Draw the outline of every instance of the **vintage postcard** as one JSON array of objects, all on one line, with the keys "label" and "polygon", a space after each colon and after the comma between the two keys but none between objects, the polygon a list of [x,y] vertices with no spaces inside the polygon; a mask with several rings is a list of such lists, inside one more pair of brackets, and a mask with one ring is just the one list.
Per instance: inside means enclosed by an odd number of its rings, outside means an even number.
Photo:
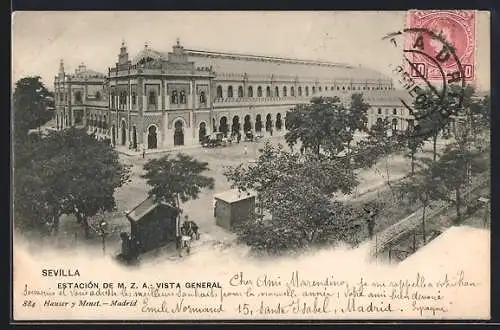
[{"label": "vintage postcard", "polygon": [[13,288],[11,305],[13,321],[191,321],[258,320],[489,320],[490,308],[490,12],[470,10],[409,10],[405,11],[258,12],[14,12],[12,19],[12,122],[13,170],[12,199]]}]

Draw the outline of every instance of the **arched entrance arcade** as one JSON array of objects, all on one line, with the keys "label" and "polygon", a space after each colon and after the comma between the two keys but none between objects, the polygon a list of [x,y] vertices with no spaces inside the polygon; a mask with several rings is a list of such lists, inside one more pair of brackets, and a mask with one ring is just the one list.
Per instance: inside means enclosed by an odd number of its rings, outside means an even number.
[{"label": "arched entrance arcade", "polygon": [[157,147],[157,127],[154,125],[153,125],[148,128],[148,149],[156,149]]},{"label": "arched entrance arcade", "polygon": [[126,145],[126,124],[124,120],[121,123],[121,145],[124,146]]},{"label": "arched entrance arcade", "polygon": [[201,122],[199,125],[199,130],[198,134],[199,142],[205,141],[204,140],[207,134],[206,125],[206,123],[205,122]]},{"label": "arched entrance arcade", "polygon": [[244,122],[243,127],[244,132],[246,133],[252,130],[252,125],[250,115],[246,115],[244,118]]},{"label": "arched entrance arcade", "polygon": [[179,146],[184,145],[184,132],[183,123],[181,120],[177,120],[174,124],[174,146]]},{"label": "arched entrance arcade", "polygon": [[227,117],[225,116],[224,116],[220,118],[219,128],[219,132],[221,132],[223,133],[225,137],[227,137],[228,129]]}]

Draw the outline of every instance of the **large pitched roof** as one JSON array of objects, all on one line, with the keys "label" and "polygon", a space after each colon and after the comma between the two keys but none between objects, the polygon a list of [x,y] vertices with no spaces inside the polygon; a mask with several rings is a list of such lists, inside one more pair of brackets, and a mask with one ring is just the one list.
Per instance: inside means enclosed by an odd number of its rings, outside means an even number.
[{"label": "large pitched roof", "polygon": [[314,61],[251,55],[211,52],[186,49],[189,60],[195,62],[197,66],[211,66],[216,73],[231,73],[265,75],[279,77],[294,77],[327,80],[361,80],[365,79],[374,80],[389,80],[390,78],[376,71],[371,69],[344,64]]},{"label": "large pitched roof", "polygon": [[[264,76],[274,76],[277,80],[281,77],[299,77],[299,79],[338,80],[379,80],[387,82],[391,79],[385,75],[375,70],[363,67],[339,63],[306,60],[276,57],[242,54],[205,51],[203,50],[183,49],[183,52],[188,55],[188,60],[194,62],[196,67],[212,67],[216,74],[242,74]],[[151,58],[156,61],[166,61],[168,58],[168,52],[162,52],[145,46],[132,60],[132,64],[137,64],[143,59]]]}]

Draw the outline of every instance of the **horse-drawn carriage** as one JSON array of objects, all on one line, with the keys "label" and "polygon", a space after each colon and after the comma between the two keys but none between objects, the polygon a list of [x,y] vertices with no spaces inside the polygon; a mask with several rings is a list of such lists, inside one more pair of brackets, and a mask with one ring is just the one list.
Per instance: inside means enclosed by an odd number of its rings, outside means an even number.
[{"label": "horse-drawn carriage", "polygon": [[244,141],[245,142],[253,142],[255,137],[251,131],[247,131],[249,132],[245,132]]},{"label": "horse-drawn carriage", "polygon": [[201,143],[202,146],[205,147],[214,148],[223,144],[224,134],[220,132],[215,132],[202,138]]}]

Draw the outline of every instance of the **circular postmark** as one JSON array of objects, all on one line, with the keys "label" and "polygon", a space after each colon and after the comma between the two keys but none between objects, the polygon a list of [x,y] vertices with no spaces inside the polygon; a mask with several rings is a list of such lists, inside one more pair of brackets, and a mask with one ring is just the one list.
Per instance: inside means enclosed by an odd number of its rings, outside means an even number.
[{"label": "circular postmark", "polygon": [[[393,72],[399,76],[399,83],[405,92],[399,98],[404,108],[408,110],[408,135],[414,137],[419,136],[425,138],[439,133],[450,121],[450,117],[462,106],[466,84],[464,70],[452,41],[446,39],[446,35],[423,27],[409,28],[385,36],[382,40],[389,40],[393,46],[398,47],[398,44],[403,44],[403,63],[394,68]],[[439,73],[439,78],[428,79],[425,63],[432,63]]]}]

